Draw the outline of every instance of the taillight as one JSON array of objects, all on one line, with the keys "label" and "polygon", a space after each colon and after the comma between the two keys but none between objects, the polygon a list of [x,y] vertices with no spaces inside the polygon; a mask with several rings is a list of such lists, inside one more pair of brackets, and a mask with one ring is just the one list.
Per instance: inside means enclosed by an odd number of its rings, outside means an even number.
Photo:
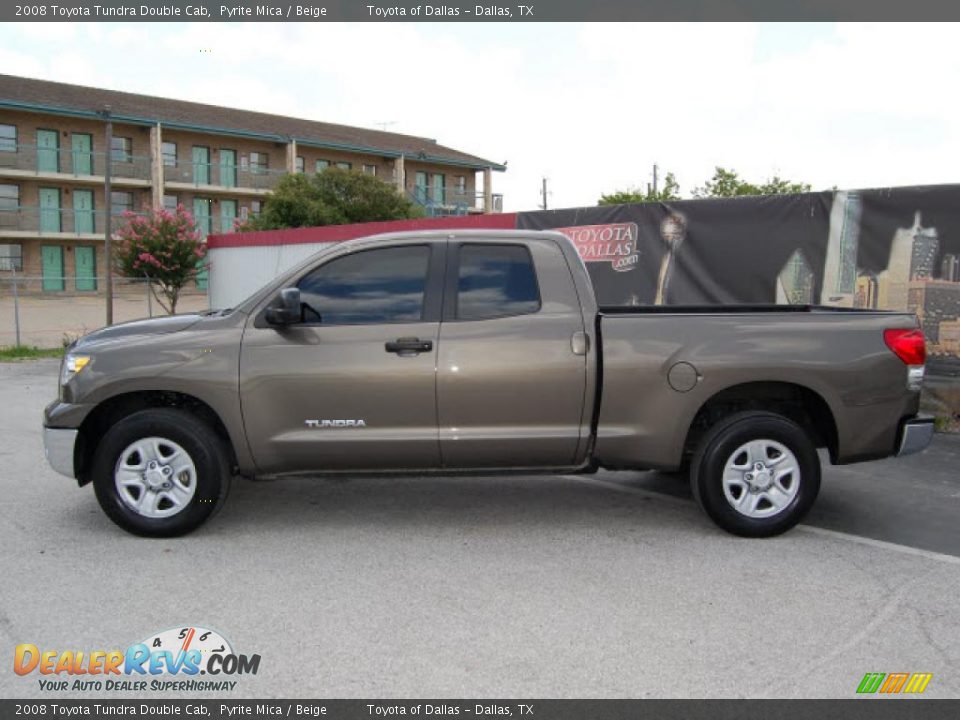
[{"label": "taillight", "polygon": [[884,340],[887,346],[907,365],[924,365],[926,354],[925,341],[922,331],[915,329],[885,329],[884,334]]}]

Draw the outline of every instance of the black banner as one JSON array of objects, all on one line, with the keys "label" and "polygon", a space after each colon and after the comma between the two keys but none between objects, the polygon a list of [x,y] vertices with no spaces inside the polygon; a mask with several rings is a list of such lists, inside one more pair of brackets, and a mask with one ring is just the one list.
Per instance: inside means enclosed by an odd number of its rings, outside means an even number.
[{"label": "black banner", "polygon": [[821,720],[825,718],[842,718],[846,720],[940,720],[957,717],[960,712],[960,700],[801,700],[789,701],[767,700],[488,700],[246,700],[0,700],[0,715],[4,718],[34,717],[41,718],[205,718],[213,720],[292,718],[329,718],[335,720],[369,720],[377,718],[522,718],[532,720],[716,720]]},{"label": "black banner", "polygon": [[960,6],[946,0],[915,0],[908,4],[894,0],[736,0],[591,0],[555,0],[521,3],[504,2],[498,3],[453,1],[426,3],[408,0],[323,0],[311,2],[179,0],[146,3],[128,0],[75,0],[68,2],[4,3],[0,10],[0,21],[149,22],[438,22],[675,21],[947,21],[960,19]]}]

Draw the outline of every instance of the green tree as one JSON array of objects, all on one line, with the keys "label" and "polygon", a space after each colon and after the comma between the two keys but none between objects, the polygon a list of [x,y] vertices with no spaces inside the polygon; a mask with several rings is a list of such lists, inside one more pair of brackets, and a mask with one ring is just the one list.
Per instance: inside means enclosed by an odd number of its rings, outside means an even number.
[{"label": "green tree", "polygon": [[195,225],[193,217],[179,205],[174,213],[161,208],[146,216],[124,213],[126,223],[117,233],[118,238],[114,258],[115,265],[120,275],[131,278],[149,278],[151,290],[159,303],[169,313],[174,315],[181,289],[205,267],[206,248]]},{"label": "green tree", "polygon": [[693,190],[694,198],[717,197],[729,197],[785,194],[809,192],[812,187],[806,183],[789,181],[775,176],[759,184],[755,184],[741,178],[736,171],[717,166],[711,180],[706,181],[704,185]]},{"label": "green tree", "polygon": [[397,192],[394,186],[364,173],[336,168],[330,168],[313,175],[300,173],[284,176],[274,191],[267,196],[259,216],[238,227],[241,230],[264,230],[407,219],[423,216],[423,210]]},{"label": "green tree", "polygon": [[616,191],[610,194],[605,194],[598,200],[598,205],[609,205],[631,203],[666,202],[680,199],[679,186],[672,171],[665,175],[663,187],[655,191],[650,187],[645,191],[635,188]]}]

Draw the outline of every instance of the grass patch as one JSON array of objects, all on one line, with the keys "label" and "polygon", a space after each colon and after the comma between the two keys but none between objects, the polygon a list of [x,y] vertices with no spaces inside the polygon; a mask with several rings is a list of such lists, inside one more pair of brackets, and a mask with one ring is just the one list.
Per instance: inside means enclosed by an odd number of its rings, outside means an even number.
[{"label": "grass patch", "polygon": [[45,358],[61,358],[64,352],[64,348],[40,348],[33,346],[21,346],[4,347],[0,347],[0,362],[12,362],[26,360]]}]

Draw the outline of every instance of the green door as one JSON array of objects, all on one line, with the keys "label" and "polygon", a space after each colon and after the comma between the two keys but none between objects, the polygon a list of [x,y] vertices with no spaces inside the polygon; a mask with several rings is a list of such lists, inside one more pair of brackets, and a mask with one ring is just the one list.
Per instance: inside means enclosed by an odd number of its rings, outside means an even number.
[{"label": "green door", "polygon": [[427,173],[425,172],[417,171],[415,175],[415,192],[414,197],[416,202],[422,205],[426,204],[428,199],[427,194]]},{"label": "green door", "polygon": [[61,232],[60,195],[59,189],[51,188],[39,188],[39,200],[40,204],[39,215],[39,231],[42,233],[57,232]]},{"label": "green door", "polygon": [[74,175],[93,175],[92,147],[92,135],[84,133],[73,133],[71,137],[72,165]]},{"label": "green door", "polygon": [[[196,227],[201,237],[205,240],[211,230],[211,200],[202,198],[194,198],[193,205],[193,213]],[[208,273],[206,267],[206,261],[202,259],[198,262],[198,266],[203,266],[203,269],[196,275],[196,284],[199,289],[206,289],[208,281]]]},{"label": "green door", "polygon": [[235,187],[237,182],[236,151],[231,149],[220,149],[220,185],[228,187]]},{"label": "green door", "polygon": [[222,233],[229,233],[234,231],[234,223],[237,216],[237,200],[220,200],[220,226],[219,231]]},{"label": "green door", "polygon": [[75,246],[75,286],[77,291],[95,291],[97,288],[96,271],[96,253],[94,247],[86,246]]},{"label": "green door", "polygon": [[59,172],[59,136],[57,131],[47,130],[37,130],[37,169],[41,172]]},{"label": "green door", "polygon": [[446,200],[445,195],[445,174],[434,173],[432,177],[433,185],[431,198],[434,203],[441,204],[445,204]]},{"label": "green door", "polygon": [[210,184],[209,148],[201,146],[193,146],[192,150],[193,172],[193,180],[195,184]]},{"label": "green door", "polygon": [[65,288],[63,254],[63,246],[41,246],[42,273],[42,289],[45,291],[63,291]]},{"label": "green door", "polygon": [[74,225],[74,232],[79,233],[95,233],[93,201],[93,191],[89,190],[73,190],[73,197]]}]

